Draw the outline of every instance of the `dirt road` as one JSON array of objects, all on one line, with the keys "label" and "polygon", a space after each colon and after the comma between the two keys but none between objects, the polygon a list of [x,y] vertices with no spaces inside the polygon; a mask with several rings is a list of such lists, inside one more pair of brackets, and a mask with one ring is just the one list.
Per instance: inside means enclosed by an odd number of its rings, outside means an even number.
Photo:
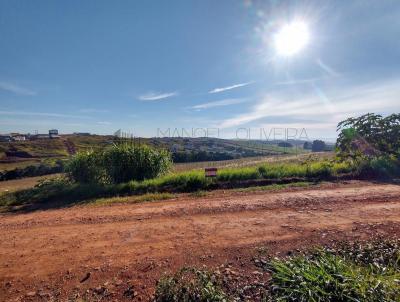
[{"label": "dirt road", "polygon": [[42,211],[24,214],[10,214],[0,216],[0,297],[5,300],[40,301],[74,299],[81,297],[91,300],[149,300],[153,291],[155,280],[165,272],[171,272],[185,265],[206,265],[211,268],[223,264],[239,267],[243,274],[256,270],[249,260],[259,247],[273,254],[344,239],[368,239],[377,235],[400,238],[400,186],[392,184],[378,184],[358,182],[342,184],[327,184],[314,188],[301,188],[275,192],[257,191],[253,192],[217,191],[205,197],[191,197],[185,195],[169,201],[103,206],[82,206],[65,209]]}]

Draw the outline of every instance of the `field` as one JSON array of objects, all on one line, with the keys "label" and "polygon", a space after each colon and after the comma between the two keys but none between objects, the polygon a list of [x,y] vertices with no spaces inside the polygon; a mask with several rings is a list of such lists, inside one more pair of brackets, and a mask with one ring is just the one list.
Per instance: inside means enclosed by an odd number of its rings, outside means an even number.
[{"label": "field", "polygon": [[1,181],[0,184],[0,194],[5,192],[14,191],[18,190],[31,188],[38,184],[39,181],[46,179],[52,179],[50,178],[61,176],[58,174],[55,174],[51,175],[47,175],[43,176],[31,177],[20,179],[5,181]]},{"label": "field", "polygon": [[215,161],[211,161],[188,163],[178,163],[174,164],[174,171],[180,172],[184,171],[193,170],[202,170],[207,167],[226,168],[231,168],[252,167],[257,166],[261,164],[268,163],[285,163],[289,162],[293,163],[300,162],[310,159],[311,160],[317,160],[329,159],[334,156],[334,152],[321,152],[312,154],[308,153],[297,155],[286,154],[270,156],[261,156],[244,158],[231,160]]},{"label": "field", "polygon": [[[400,187],[396,185],[354,181],[338,183],[308,184],[290,187],[255,188],[251,190],[215,191],[202,194],[184,194],[167,196],[168,200],[148,202],[151,198],[139,201],[132,197],[123,198],[122,203],[100,203],[63,209],[33,212],[22,214],[2,214],[0,222],[2,236],[0,240],[0,296],[7,300],[41,301],[45,300],[96,301],[105,300],[132,301],[148,301],[152,299],[156,281],[167,273],[171,274],[185,266],[194,266],[218,272],[233,288],[243,288],[244,284],[265,284],[271,275],[260,268],[254,260],[257,257],[283,256],[298,250],[306,250],[315,245],[331,245],[340,240],[370,240],[374,238],[397,238],[400,234]],[[249,289],[248,296],[255,300],[259,299],[258,292]]]},{"label": "field", "polygon": [[[331,290],[335,298],[351,296],[361,301],[397,301],[400,294],[398,290],[400,249],[400,187],[394,178],[375,178],[376,182],[361,180],[367,173],[382,171],[389,175],[392,168],[398,176],[397,162],[389,159],[370,162],[363,168],[348,161],[338,161],[332,152],[268,155],[208,162],[174,164],[171,172],[156,178],[115,183],[95,183],[73,182],[62,174],[26,178],[0,182],[0,230],[3,235],[0,240],[0,296],[6,300],[35,301],[296,301],[327,301]],[[210,180],[204,176],[204,167],[218,167],[218,176]]]},{"label": "field", "polygon": [[[60,139],[44,139],[28,141],[4,142],[0,142],[0,171],[9,170],[16,168],[22,168],[34,164],[38,164],[47,160],[64,159],[75,152],[100,149],[110,145],[117,139],[113,136],[93,135],[62,135]],[[133,144],[146,144],[152,146],[161,147],[175,152],[184,154],[199,153],[206,157],[211,155],[218,156],[222,159],[227,158],[233,159],[260,156],[268,156],[290,154],[296,155],[310,152],[302,148],[301,142],[299,142],[291,148],[285,148],[276,146],[278,142],[240,141],[209,138],[178,138],[136,138],[129,141]],[[26,157],[16,157],[15,156],[7,157],[4,153],[8,151],[13,151],[24,152]]]}]

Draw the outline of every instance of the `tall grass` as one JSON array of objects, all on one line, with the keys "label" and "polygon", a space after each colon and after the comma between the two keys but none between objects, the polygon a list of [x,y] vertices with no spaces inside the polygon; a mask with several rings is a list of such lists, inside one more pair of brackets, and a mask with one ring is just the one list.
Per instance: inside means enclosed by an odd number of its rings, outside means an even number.
[{"label": "tall grass", "polygon": [[[171,276],[164,276],[157,283],[155,297],[155,301],[254,301],[299,302],[328,302],[335,301],[342,302],[347,301],[358,302],[394,302],[400,301],[400,241],[379,240],[371,243],[344,243],[334,248],[324,248],[285,258],[277,258],[267,261],[258,261],[257,264],[269,272],[271,278],[267,283],[252,282],[253,277],[239,280],[225,278],[220,271],[212,272],[207,272],[194,269],[183,269]],[[259,289],[259,291],[247,291],[244,299],[243,288],[250,289]],[[218,280],[230,280],[223,282],[218,282]]]},{"label": "tall grass", "polygon": [[221,170],[218,175],[217,179],[221,181],[234,181],[241,180],[264,179],[299,178],[319,178],[324,179],[337,176],[344,173],[351,173],[354,169],[350,163],[344,162],[339,163],[326,161],[322,161],[320,162],[315,162],[299,164],[286,163],[262,165],[257,167],[234,168]]},{"label": "tall grass", "polygon": [[[310,254],[297,256],[286,259],[275,259],[269,263],[271,275],[270,290],[273,301],[372,301],[400,301],[400,273],[398,265],[400,258],[400,251],[398,245],[388,249],[381,249],[382,243],[365,248],[358,248],[351,246],[346,250],[335,251],[323,250]],[[380,258],[369,257],[368,253],[379,254]],[[388,261],[381,261],[384,257]]]},{"label": "tall grass", "polygon": [[116,184],[123,183],[133,180],[141,180],[154,178],[166,174],[170,169],[172,164],[170,152],[162,149],[154,149],[144,145],[137,146],[125,143],[115,144],[103,150],[81,152],[75,155],[69,162],[67,166],[67,172],[71,179],[80,183]]},{"label": "tall grass", "polygon": [[[71,182],[67,180],[57,179],[45,182],[36,187],[6,194],[0,195],[0,205],[7,206],[29,203],[33,203],[53,201],[73,201],[78,202],[86,199],[124,195],[133,195],[166,192],[172,193],[179,192],[191,192],[199,190],[207,190],[227,186],[249,185],[247,181],[254,181],[254,186],[265,180],[270,182],[317,181],[329,180],[344,175],[349,175],[356,178],[361,176],[360,167],[353,163],[348,162],[321,161],[308,163],[278,163],[266,164],[256,167],[230,168],[219,170],[216,179],[206,178],[203,171],[197,170],[178,173],[172,173],[155,178],[140,180],[134,180],[118,184],[108,183],[102,184],[98,182],[81,183]],[[93,171],[89,170],[91,176],[84,175],[81,177],[100,177]],[[400,170],[394,165],[391,171],[400,175]],[[375,172],[376,167],[369,165],[367,167]]]}]

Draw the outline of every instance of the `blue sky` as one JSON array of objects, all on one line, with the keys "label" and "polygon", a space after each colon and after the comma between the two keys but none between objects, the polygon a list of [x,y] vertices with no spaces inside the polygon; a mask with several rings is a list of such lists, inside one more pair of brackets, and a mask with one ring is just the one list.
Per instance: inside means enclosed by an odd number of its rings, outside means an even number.
[{"label": "blue sky", "polygon": [[[334,138],[336,125],[341,119],[369,112],[387,114],[400,111],[400,1],[390,1],[139,1],[18,1],[0,0],[0,133],[44,131],[57,127],[63,134],[77,131],[110,134],[120,128],[140,136],[158,136],[157,129],[219,128],[220,137],[235,137],[238,128],[250,128],[254,138],[259,138],[259,129],[284,128],[306,129],[309,137]],[[308,27],[310,38],[305,48],[291,57],[280,56],[277,52],[274,38],[279,29],[294,20],[302,20]]]}]

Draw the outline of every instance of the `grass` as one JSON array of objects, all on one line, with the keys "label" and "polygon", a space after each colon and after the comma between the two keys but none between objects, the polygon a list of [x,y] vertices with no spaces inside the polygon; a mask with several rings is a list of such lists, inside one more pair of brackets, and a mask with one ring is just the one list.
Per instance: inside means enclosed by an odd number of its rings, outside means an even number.
[{"label": "grass", "polygon": [[[33,188],[5,193],[0,196],[0,206],[9,208],[29,204],[46,204],[50,207],[52,202],[68,204],[81,202],[99,198],[108,198],[118,196],[140,195],[152,193],[171,193],[205,191],[222,188],[233,188],[275,184],[317,182],[330,180],[343,176],[350,176],[354,178],[362,177],[357,166],[348,162],[320,161],[300,163],[273,163],[252,167],[219,169],[217,178],[206,178],[203,171],[196,170],[178,173],[172,173],[162,177],[140,181],[132,181],[125,183],[109,185],[87,184],[74,183],[64,178],[55,178],[40,183]],[[396,174],[399,175],[400,170],[394,166]],[[373,166],[366,166],[372,169],[377,169]],[[398,165],[397,161],[393,165]]]},{"label": "grass", "polygon": [[148,193],[138,196],[126,196],[120,197],[104,198],[94,199],[87,202],[85,202],[85,204],[87,203],[93,205],[106,205],[118,203],[134,203],[145,202],[156,201],[172,199],[176,198],[176,194],[166,193]]},{"label": "grass", "polygon": [[321,153],[310,153],[294,155],[275,155],[263,156],[249,157],[229,160],[217,161],[200,162],[186,163],[180,163],[174,164],[174,172],[182,172],[192,170],[203,170],[208,167],[215,167],[220,169],[229,168],[257,167],[261,165],[279,163],[293,163],[302,164],[300,163],[328,160],[332,159],[334,156],[334,152],[325,152]]},{"label": "grass", "polygon": [[33,156],[42,158],[47,157],[64,157],[68,155],[62,140],[58,139],[41,139],[43,140],[24,141],[10,142],[12,143],[4,142],[0,142],[0,150],[5,150],[3,151],[14,149],[19,151],[23,151],[27,152]]},{"label": "grass", "polygon": [[[246,181],[260,181],[264,180],[280,182],[286,178],[290,182],[304,182],[325,180],[334,177],[339,176],[340,173],[352,171],[352,167],[348,164],[339,164],[325,161],[303,164],[281,163],[277,163],[255,167],[231,168],[218,170],[218,175],[215,179],[206,178],[203,171],[197,170],[179,173],[173,173],[162,177],[140,181],[133,181],[120,184],[108,185],[86,184],[74,183],[63,178],[54,178],[51,180],[43,181],[33,188],[7,193],[0,196],[0,206],[10,207],[33,203],[47,203],[55,201],[69,204],[97,198],[133,195],[141,195],[151,193],[163,193],[192,192],[216,189],[222,187],[226,183],[233,186],[238,186],[238,182]],[[252,185],[258,185],[256,182]]]},{"label": "grass", "polygon": [[188,302],[192,301],[205,302],[220,302],[227,301],[227,296],[222,289],[219,281],[216,276],[206,271],[193,268],[184,268],[172,276],[165,276],[160,279],[156,285],[155,298],[155,302]]},{"label": "grass", "polygon": [[295,183],[281,184],[275,184],[263,186],[250,187],[244,188],[240,188],[234,189],[234,191],[241,192],[263,191],[270,191],[283,189],[292,188],[302,188],[312,186],[318,183],[310,182],[293,182]]},{"label": "grass", "polygon": [[266,179],[301,178],[309,179],[312,178],[319,178],[324,179],[337,176],[344,173],[350,173],[355,169],[348,163],[337,163],[326,161],[320,161],[318,162],[314,162],[302,164],[292,163],[288,163],[266,164],[255,167],[234,168],[224,169],[219,173],[217,179],[221,181],[238,181],[243,180]]},{"label": "grass", "polygon": [[27,160],[12,161],[8,161],[2,160],[4,161],[0,162],[0,172],[11,170],[18,168],[24,168],[31,165],[38,165],[42,162],[41,161],[40,159],[29,159]]},{"label": "grass", "polygon": [[208,195],[208,193],[206,191],[200,190],[198,191],[197,191],[190,193],[190,196],[197,198],[204,197]]},{"label": "grass", "polygon": [[346,249],[333,250],[329,249],[322,249],[308,255],[301,255],[283,259],[273,259],[268,266],[271,273],[270,292],[273,301],[399,301],[400,297],[400,251],[398,242],[382,241],[365,246],[347,245]]},{"label": "grass", "polygon": [[[226,282],[218,282],[226,279],[217,272],[209,272],[192,268],[185,268],[170,276],[164,276],[158,281],[156,286],[155,301],[243,301],[241,291],[231,290],[237,288],[259,288],[262,295],[261,301],[272,301],[281,302],[286,301],[315,302],[342,301],[391,302],[400,301],[400,240],[378,240],[368,243],[342,243],[333,248],[320,248],[286,258],[278,258],[254,262],[271,275],[269,281],[263,284],[258,282],[253,283],[249,277],[244,283],[236,284],[232,281]],[[252,301],[252,297],[246,296],[246,301]]]},{"label": "grass", "polygon": [[43,181],[45,179],[60,177],[62,175],[60,174],[51,174],[53,175],[48,175],[24,178],[5,181],[0,181],[0,192],[15,191],[21,190],[24,189],[28,189],[34,187],[39,181]]}]

